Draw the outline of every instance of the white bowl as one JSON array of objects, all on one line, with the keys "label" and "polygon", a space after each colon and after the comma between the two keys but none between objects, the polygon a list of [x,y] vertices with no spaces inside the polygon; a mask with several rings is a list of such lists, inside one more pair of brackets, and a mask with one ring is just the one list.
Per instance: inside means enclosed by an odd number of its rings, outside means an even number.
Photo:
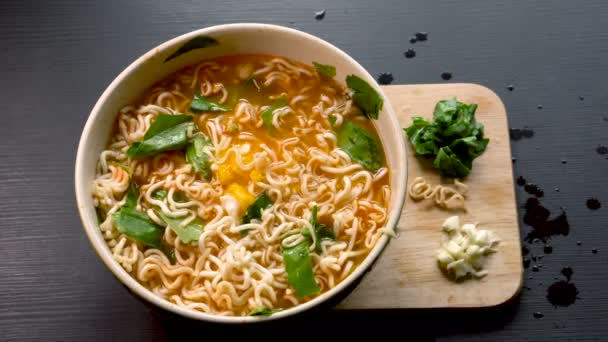
[{"label": "white bowl", "polygon": [[[374,121],[383,145],[390,171],[391,197],[387,227],[396,227],[404,203],[406,187],[406,151],[402,130],[392,106],[373,77],[356,61],[338,48],[312,35],[288,28],[273,25],[248,23],[213,26],[188,33],[170,40],[154,48],[136,60],[117,76],[100,97],[91,112],[82,133],[78,149],[75,168],[75,187],[78,209],[86,233],[96,252],[113,274],[134,294],[163,309],[189,318],[213,322],[230,323],[256,322],[280,318],[300,313],[326,302],[361,278],[379,256],[390,239],[388,235],[383,236],[364,261],[355,269],[353,273],[332,289],[307,302],[266,317],[223,317],[180,307],[154,294],[139,283],[115,261],[98,227],[91,191],[98,157],[107,143],[118,111],[124,106],[131,103],[155,82],[180,69],[204,59],[227,55],[248,53],[278,55],[309,64],[313,61],[336,66],[337,72],[336,79],[343,81],[348,74],[356,74],[378,90],[385,100],[379,119]],[[186,42],[197,36],[209,36],[219,41],[219,45],[191,51],[165,63],[165,59]]]}]

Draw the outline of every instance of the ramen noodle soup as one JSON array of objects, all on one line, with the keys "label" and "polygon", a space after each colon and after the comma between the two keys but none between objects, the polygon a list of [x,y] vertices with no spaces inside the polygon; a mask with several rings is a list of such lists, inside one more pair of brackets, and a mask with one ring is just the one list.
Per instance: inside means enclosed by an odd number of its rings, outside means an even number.
[{"label": "ramen noodle soup", "polygon": [[390,194],[389,171],[373,121],[382,105],[381,97],[363,80],[353,75],[343,84],[334,79],[335,68],[327,65],[307,65],[280,57],[261,55],[237,55],[207,60],[180,70],[154,85],[137,100],[119,111],[108,145],[100,154],[92,192],[103,236],[116,261],[136,280],[155,294],[179,306],[211,314],[230,316],[264,315],[301,304],[335,287],[357,268],[385,233]]}]

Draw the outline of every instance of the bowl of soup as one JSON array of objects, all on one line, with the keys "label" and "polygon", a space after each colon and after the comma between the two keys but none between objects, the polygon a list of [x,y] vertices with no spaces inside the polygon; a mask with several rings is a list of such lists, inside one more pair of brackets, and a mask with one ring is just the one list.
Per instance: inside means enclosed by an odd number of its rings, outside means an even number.
[{"label": "bowl of soup", "polygon": [[91,245],[112,274],[134,294],[164,310],[195,319],[223,323],[257,322],[294,315],[325,303],[358,281],[371,268],[393,236],[403,206],[406,181],[406,152],[401,129],[393,108],[374,79],[359,63],[335,46],[312,35],[289,28],[263,24],[231,24],[205,28],[171,39],[141,56],[118,75],[98,99],[84,127],[78,149],[75,172],[75,190],[80,217]]}]

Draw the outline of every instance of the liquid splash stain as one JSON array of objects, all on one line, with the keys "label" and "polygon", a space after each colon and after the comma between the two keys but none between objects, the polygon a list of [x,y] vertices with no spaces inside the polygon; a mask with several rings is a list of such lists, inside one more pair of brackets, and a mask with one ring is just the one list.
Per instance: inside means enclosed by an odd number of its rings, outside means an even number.
[{"label": "liquid splash stain", "polygon": [[565,276],[567,280],[560,280],[550,285],[547,289],[547,293],[546,297],[550,303],[556,306],[568,306],[574,303],[577,299],[581,299],[578,296],[579,292],[574,283],[571,282],[571,279],[573,272],[572,268],[568,267],[564,267],[560,273]]},{"label": "liquid splash stain", "polygon": [[550,220],[551,213],[548,209],[541,205],[538,198],[530,197],[524,206],[525,210],[523,222],[532,227],[532,229],[524,239],[528,242],[532,242],[536,239],[546,242],[552,235],[561,235],[568,236],[570,227],[565,211],[562,210],[561,214]]},{"label": "liquid splash stain", "polygon": [[394,79],[393,75],[390,73],[386,72],[379,74],[377,81],[378,79],[378,83],[382,85],[388,85],[392,83]]},{"label": "liquid splash stain", "polygon": [[513,129],[509,129],[509,135],[511,139],[511,140],[518,141],[522,139],[523,138],[532,138],[535,134],[534,130],[527,128],[520,129],[516,128],[511,128]]},{"label": "liquid splash stain", "polygon": [[596,198],[589,198],[586,202],[587,207],[592,210],[596,210],[601,208],[601,202]]}]

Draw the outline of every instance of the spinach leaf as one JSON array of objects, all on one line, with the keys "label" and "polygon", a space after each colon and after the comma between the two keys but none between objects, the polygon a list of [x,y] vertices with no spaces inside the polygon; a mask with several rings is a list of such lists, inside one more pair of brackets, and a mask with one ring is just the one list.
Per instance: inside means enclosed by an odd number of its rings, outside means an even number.
[{"label": "spinach leaf", "polygon": [[318,74],[329,78],[333,78],[336,74],[336,70],[335,66],[323,64],[318,63],[313,61],[312,63],[314,66]]},{"label": "spinach leaf", "polygon": [[272,129],[273,111],[274,111],[280,108],[286,107],[288,104],[286,98],[282,97],[278,99],[271,105],[265,110],[263,111],[261,115],[263,120],[264,126],[268,129]]},{"label": "spinach leaf", "polygon": [[96,216],[98,225],[104,222],[106,218],[106,214],[101,208],[97,207],[95,207]]},{"label": "spinach leaf", "polygon": [[152,198],[158,200],[163,200],[167,197],[168,193],[169,192],[165,189],[161,189],[154,191],[151,195]]},{"label": "spinach leaf", "polygon": [[468,136],[470,137],[461,138],[453,141],[449,146],[452,151],[457,155],[462,156],[466,156],[471,160],[481,155],[485,150],[489,142],[489,139],[479,139],[474,136]]},{"label": "spinach leaf", "polygon": [[143,141],[132,144],[126,152],[127,156],[133,158],[139,158],[154,155],[166,151],[183,149],[187,143],[187,131],[195,127],[192,121],[193,117],[189,115],[174,115],[160,114],[145,133]]},{"label": "spinach leaf", "polygon": [[355,75],[350,75],[345,79],[348,87],[354,91],[353,98],[354,103],[362,110],[369,119],[378,119],[379,112],[382,110],[383,104],[383,100],[380,94],[364,80]]},{"label": "spinach leaf", "polygon": [[200,36],[192,39],[187,42],[183,45],[175,52],[165,59],[165,63],[183,54],[195,49],[199,49],[214,46],[220,44],[217,40],[213,38],[205,36]]},{"label": "spinach leaf", "polygon": [[201,95],[195,94],[191,102],[190,107],[192,111],[215,112],[229,112],[230,109],[221,105],[211,101],[205,97]]},{"label": "spinach leaf", "polygon": [[426,126],[418,129],[414,129],[410,128],[406,129],[406,133],[410,139],[411,142],[415,148],[416,154],[421,155],[435,155],[439,148],[437,144],[435,133],[436,133],[436,127],[432,126]]},{"label": "spinach leaf", "polygon": [[191,164],[196,172],[202,174],[206,180],[210,180],[212,176],[210,166],[211,168],[211,140],[200,133],[193,138],[191,143],[188,146],[186,150],[185,157],[186,161]]},{"label": "spinach leaf", "polygon": [[374,137],[364,128],[348,121],[337,129],[337,145],[343,150],[356,162],[360,164],[364,167],[374,172],[378,170],[381,166],[383,157],[383,151],[380,142]]},{"label": "spinach leaf", "polygon": [[[315,249],[318,253],[322,252],[321,241],[326,239],[335,240],[335,235],[333,230],[325,225],[318,222],[317,216],[318,208],[315,204],[312,209],[310,222],[313,228],[313,234],[315,234]],[[305,237],[310,237],[310,229],[304,229],[302,233]]]},{"label": "spinach leaf", "polygon": [[269,316],[280,311],[282,311],[283,310],[279,308],[277,309],[272,309],[261,307],[263,308],[259,308],[253,311],[248,314],[250,316]]},{"label": "spinach leaf", "polygon": [[438,169],[442,170],[445,175],[455,177],[462,177],[468,175],[470,172],[471,167],[470,160],[466,159],[461,159],[447,146],[440,148],[434,161],[433,162],[433,166]]},{"label": "spinach leaf", "polygon": [[308,243],[305,241],[297,245],[289,248],[282,248],[282,255],[288,277],[288,284],[294,288],[298,297],[302,298],[314,294],[318,294],[320,290],[316,282],[313,271],[312,259],[311,259],[308,248]]},{"label": "spinach leaf", "polygon": [[175,232],[182,242],[187,243],[196,242],[199,238],[203,231],[204,227],[202,220],[196,219],[184,226],[181,224],[182,220],[170,217],[166,215],[159,210],[156,210],[157,215]]},{"label": "spinach leaf", "polygon": [[133,239],[141,242],[150,247],[165,250],[161,244],[164,230],[148,217],[148,215],[133,208],[123,206],[116,212],[112,216],[114,224],[120,232]]},{"label": "spinach leaf", "polygon": [[471,171],[474,159],[479,157],[486,149],[490,139],[484,138],[484,126],[475,120],[476,104],[467,104],[460,102],[455,98],[439,101],[434,108],[432,123],[419,117],[414,117],[412,124],[404,130],[417,155],[429,156],[434,158],[433,164],[444,176],[459,177],[467,176]]},{"label": "spinach leaf", "polygon": [[250,205],[247,209],[246,215],[242,217],[241,223],[246,224],[250,223],[254,219],[261,219],[261,217],[263,210],[269,208],[273,203],[270,197],[264,192],[258,196],[254,202],[254,203]]},{"label": "spinach leaf", "polygon": [[458,102],[455,98],[451,98],[451,99],[439,101],[436,105],[433,113],[434,123],[435,123],[443,128],[447,127],[452,121],[454,116],[457,112],[459,107]]},{"label": "spinach leaf", "polygon": [[124,204],[123,203],[123,207],[135,208],[137,204],[137,201],[139,196],[139,192],[137,186],[134,182],[131,181],[128,188],[126,196],[126,200]]}]

